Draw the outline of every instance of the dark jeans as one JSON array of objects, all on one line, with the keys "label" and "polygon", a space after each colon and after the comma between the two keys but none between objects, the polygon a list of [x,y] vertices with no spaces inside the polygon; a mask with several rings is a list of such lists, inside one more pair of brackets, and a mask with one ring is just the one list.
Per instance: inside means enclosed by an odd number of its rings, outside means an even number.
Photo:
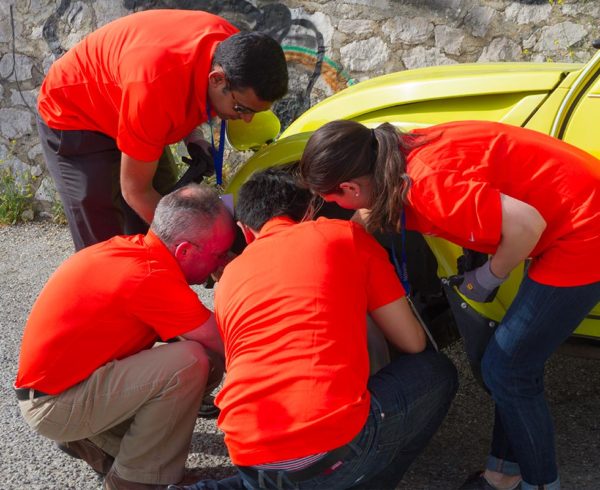
[{"label": "dark jeans", "polygon": [[361,432],[350,445],[351,451],[337,468],[299,482],[291,482],[288,471],[258,471],[259,478],[254,478],[242,472],[236,476],[221,481],[205,480],[187,488],[191,490],[224,490],[285,489],[310,490],[319,489],[338,490],[351,488],[384,490],[395,488],[410,465],[436,432],[447,412],[458,386],[456,369],[444,354],[427,351],[416,355],[403,355],[370,377],[368,387],[371,394],[370,414]]},{"label": "dark jeans", "polygon": [[[121,234],[146,233],[148,226],[127,204],[121,195],[120,184],[120,169],[121,153],[112,138],[99,132],[83,130],[58,130],[48,127],[38,116],[37,121],[38,131],[47,167],[61,199],[74,243],[77,250]],[[152,184],[159,193],[166,194],[177,180],[177,169],[169,149],[165,148]]]},{"label": "dark jeans", "polygon": [[496,405],[496,411],[491,454],[487,465],[488,469],[514,475],[522,474],[524,490],[537,489],[539,484],[553,490],[560,488],[555,457],[554,430],[551,415],[544,394],[544,365],[548,358],[569,336],[591,310],[600,300],[600,282],[585,286],[571,287],[556,287],[543,285],[525,277],[514,300],[490,341],[482,360],[482,373],[484,381],[491,393]]}]

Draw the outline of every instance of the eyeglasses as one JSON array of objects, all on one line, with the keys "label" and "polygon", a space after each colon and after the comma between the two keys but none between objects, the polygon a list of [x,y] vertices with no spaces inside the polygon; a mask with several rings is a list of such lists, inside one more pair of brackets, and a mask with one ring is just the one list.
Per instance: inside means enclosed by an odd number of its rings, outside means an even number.
[{"label": "eyeglasses", "polygon": [[239,114],[244,114],[246,115],[251,114],[255,114],[260,111],[257,111],[241,104],[237,101],[232,90],[230,85],[228,83],[227,87],[230,92],[232,98],[234,102],[233,110]]}]

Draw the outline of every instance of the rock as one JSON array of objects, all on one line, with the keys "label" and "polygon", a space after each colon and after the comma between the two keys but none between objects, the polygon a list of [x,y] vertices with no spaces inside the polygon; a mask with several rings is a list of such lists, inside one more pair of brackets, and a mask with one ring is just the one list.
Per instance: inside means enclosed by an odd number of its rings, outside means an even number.
[{"label": "rock", "polygon": [[434,30],[433,23],[422,18],[412,18],[398,17],[390,20],[384,24],[382,28],[383,32],[389,36],[392,43],[396,43],[400,42],[413,45],[422,43],[428,40],[431,36]]},{"label": "rock", "polygon": [[371,38],[364,41],[358,41],[352,42],[341,48],[340,52],[343,64],[347,70],[363,72],[370,71],[381,73],[384,71],[384,66],[389,58],[389,47],[379,38]]}]

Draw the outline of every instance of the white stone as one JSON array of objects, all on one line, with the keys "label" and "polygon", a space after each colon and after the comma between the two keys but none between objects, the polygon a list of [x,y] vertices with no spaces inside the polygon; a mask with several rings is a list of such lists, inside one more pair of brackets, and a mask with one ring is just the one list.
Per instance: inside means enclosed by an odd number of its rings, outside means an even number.
[{"label": "white stone", "polygon": [[584,2],[579,1],[572,4],[563,4],[561,7],[562,14],[566,16],[571,16],[576,19],[581,17],[583,15],[587,15],[594,19],[600,18],[600,5],[597,0],[588,0]]},{"label": "white stone", "polygon": [[42,61],[42,65],[44,73],[46,75],[50,67],[55,60],[55,56],[50,53],[47,53],[45,57],[43,57]]},{"label": "white stone", "polygon": [[421,67],[443,65],[457,64],[457,62],[445,56],[438,47],[428,49],[421,46],[418,46],[408,51],[402,58],[402,60],[407,69],[419,68]]},{"label": "white stone", "polygon": [[567,21],[555,25],[542,28],[540,34],[539,39],[535,47],[535,51],[544,52],[555,53],[565,49],[575,44],[584,39],[588,32],[583,26]]},{"label": "white stone", "polygon": [[465,23],[470,29],[470,30],[475,37],[484,37],[488,30],[489,26],[497,12],[492,8],[485,6],[476,6],[471,8],[470,8],[465,17]]},{"label": "white stone", "polygon": [[34,212],[32,208],[27,208],[29,209],[26,209],[22,212],[20,217],[21,221],[25,222],[32,221],[34,218]]},{"label": "white stone", "polygon": [[532,49],[535,45],[537,41],[537,38],[535,34],[533,34],[524,40],[522,44],[524,49]]},{"label": "white stone", "polygon": [[[11,102],[12,106],[21,106],[28,105],[34,111],[37,104],[37,90],[22,90],[21,93],[15,89],[11,89]],[[20,96],[22,92],[23,97]],[[22,100],[25,99],[25,101]]]},{"label": "white stone", "polygon": [[35,199],[40,201],[53,202],[58,199],[54,184],[49,177],[44,177],[41,182],[36,191],[35,195]]},{"label": "white stone", "polygon": [[1,159],[0,157],[0,163],[4,168],[8,168],[18,183],[23,184],[24,180],[23,176],[29,171],[29,166],[17,157],[13,152],[9,150]]},{"label": "white stone", "polygon": [[435,43],[438,48],[449,54],[460,55],[462,44],[465,37],[463,33],[460,29],[449,27],[445,25],[435,26]]},{"label": "white stone", "polygon": [[43,39],[43,25],[39,25],[41,26],[34,26],[31,32],[31,39]]},{"label": "white stone", "polygon": [[[2,0],[0,3],[0,43],[11,43],[11,48],[13,38],[10,15],[10,6],[14,5],[15,1]],[[14,27],[15,31],[14,36],[16,40],[22,39],[23,24],[18,13],[14,7],[13,9]]]},{"label": "white stone", "polygon": [[390,52],[388,46],[379,38],[371,38],[367,40],[351,42],[340,49],[340,53],[343,65],[351,72],[357,71],[362,72],[373,71],[375,75],[382,73],[384,69],[384,64],[388,61]]},{"label": "white stone", "polygon": [[106,0],[102,1],[94,2],[94,7],[97,25],[97,27],[101,27],[111,21],[129,14],[131,13],[123,6],[124,1],[114,1],[116,0],[109,1]]},{"label": "white stone", "polygon": [[522,61],[522,51],[517,43],[507,38],[503,37],[494,39],[489,45],[485,47],[477,62],[517,61]]},{"label": "white stone", "polygon": [[[13,63],[13,57],[12,53],[8,53],[0,59],[0,76],[11,81],[15,81],[15,73],[19,81],[25,81],[31,79],[32,73],[33,62],[30,57],[17,53],[15,55],[15,63]],[[15,69],[13,71],[13,65],[15,65]]]},{"label": "white stone", "polygon": [[67,51],[90,33],[96,29],[94,18],[94,11],[86,4],[80,1],[71,4],[61,19],[61,24],[58,30],[59,32],[60,45]]},{"label": "white stone", "polygon": [[344,3],[352,5],[362,5],[367,6],[370,8],[375,8],[384,10],[388,9],[393,8],[393,4],[392,4],[387,0],[344,0]]},{"label": "white stone", "polygon": [[[27,154],[30,161],[34,161],[38,156],[43,154],[42,147],[40,143],[36,143],[38,144],[34,144],[28,152]],[[40,170],[42,170],[41,167]]]},{"label": "white stone", "polygon": [[28,110],[24,110],[9,108],[0,109],[0,134],[7,139],[14,139],[32,133],[32,127],[33,119],[32,115]]},{"label": "white stone", "polygon": [[30,168],[30,172],[32,176],[37,178],[41,176],[43,173],[43,168],[39,165],[31,165]]},{"label": "white stone", "polygon": [[[320,12],[316,12],[313,14],[308,14],[302,9],[290,9],[293,18],[297,19],[300,18],[311,21],[315,26],[316,29],[322,34],[325,48],[331,47],[331,41],[333,36],[334,30],[331,20],[328,16]],[[301,40],[297,44],[301,46],[307,44],[301,41],[308,35],[310,37],[314,37],[313,31],[302,27],[293,25],[286,39],[297,37]]]},{"label": "white stone", "polygon": [[372,34],[376,27],[376,23],[372,21],[368,20],[355,20],[341,19],[337,27],[337,30],[343,33],[348,34],[359,36],[362,36],[366,34]]},{"label": "white stone", "polygon": [[408,44],[419,44],[424,42],[429,39],[434,30],[434,26],[432,22],[420,17],[415,18],[397,17],[386,22],[382,28],[383,32],[389,36],[392,43],[396,43],[400,42]]},{"label": "white stone", "polygon": [[524,5],[517,3],[512,3],[505,10],[505,17],[508,22],[515,22],[520,25],[533,24],[538,24],[547,21],[551,14],[552,10],[552,6],[548,3],[541,5]]}]

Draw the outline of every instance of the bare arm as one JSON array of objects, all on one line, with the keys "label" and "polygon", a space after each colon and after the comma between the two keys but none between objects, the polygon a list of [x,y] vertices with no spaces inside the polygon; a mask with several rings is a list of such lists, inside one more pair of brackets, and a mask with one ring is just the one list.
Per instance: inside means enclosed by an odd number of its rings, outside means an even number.
[{"label": "bare arm", "polygon": [[148,223],[151,223],[155,209],[161,197],[159,193],[153,188],[152,183],[158,165],[158,161],[148,162],[137,160],[128,155],[123,152],[121,160],[120,181],[121,187],[121,191],[125,200],[134,211],[143,219]]},{"label": "bare arm", "polygon": [[502,218],[501,239],[497,250],[490,263],[490,268],[493,274],[500,278],[506,277],[517,265],[528,257],[538,242],[546,226],[546,222],[538,211],[530,205],[506,195],[502,194],[501,198]]},{"label": "bare arm", "polygon": [[201,344],[206,348],[218,354],[222,357],[224,357],[224,345],[214,316],[211,312],[209,319],[203,324],[195,329],[183,334],[182,337],[186,339],[195,341]]},{"label": "bare arm", "polygon": [[417,319],[414,315],[405,296],[379,308],[370,313],[372,318],[388,340],[397,348],[402,352],[411,353],[417,353],[423,351],[426,345],[426,335],[422,327]]}]

